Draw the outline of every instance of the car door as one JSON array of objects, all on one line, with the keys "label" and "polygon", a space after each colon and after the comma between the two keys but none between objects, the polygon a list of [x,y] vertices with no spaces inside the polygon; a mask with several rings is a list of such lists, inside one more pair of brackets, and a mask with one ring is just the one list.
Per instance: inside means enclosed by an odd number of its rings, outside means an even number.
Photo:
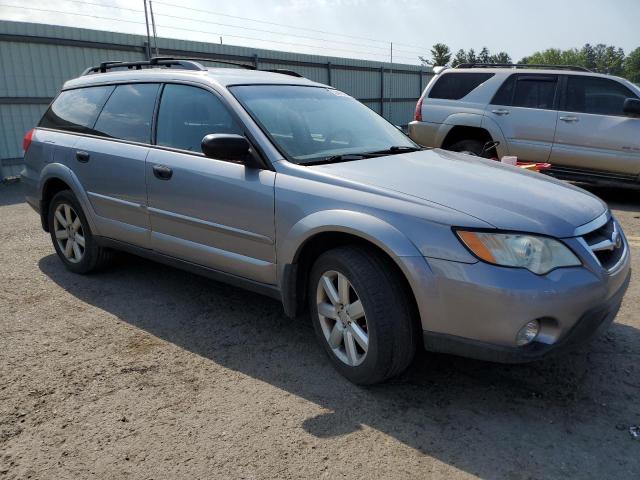
[{"label": "car door", "polygon": [[149,222],[146,207],[146,196],[145,163],[151,140],[151,126],[154,108],[160,84],[146,83],[118,85],[110,95],[88,135],[80,137],[74,147],[75,171],[86,191],[90,202],[97,216],[96,222],[101,235],[145,247],[149,247]]},{"label": "car door", "polygon": [[550,163],[579,169],[598,170],[634,177],[640,173],[640,118],[626,115],[623,111],[623,105],[626,98],[639,98],[636,94],[620,82],[608,78],[577,75],[568,75],[566,81],[561,109],[558,113],[558,123]]},{"label": "car door", "polygon": [[486,112],[487,118],[494,121],[500,128],[506,140],[508,149],[510,155],[517,155],[520,160],[542,162],[547,161],[550,155],[556,127],[557,117],[556,105],[557,101],[558,75],[534,74],[512,74],[503,84],[487,107]]},{"label": "car door", "polygon": [[162,253],[221,271],[260,282],[274,284],[276,280],[275,261],[274,192],[275,173],[269,170],[260,170],[230,161],[205,157],[201,152],[201,141],[205,135],[213,133],[244,133],[219,96],[209,91],[192,85],[166,84],[162,91],[157,119],[156,144],[148,156],[146,172],[152,248]]}]

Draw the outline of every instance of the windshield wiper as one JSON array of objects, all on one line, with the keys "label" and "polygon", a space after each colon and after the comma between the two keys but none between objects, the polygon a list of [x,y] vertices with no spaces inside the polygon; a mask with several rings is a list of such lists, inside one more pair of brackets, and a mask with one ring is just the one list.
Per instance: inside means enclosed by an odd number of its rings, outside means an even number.
[{"label": "windshield wiper", "polygon": [[392,146],[387,149],[378,151],[370,152],[369,155],[386,155],[393,154],[406,153],[419,151],[424,149],[420,147],[402,146]]},{"label": "windshield wiper", "polygon": [[368,154],[341,154],[322,158],[311,162],[302,162],[301,165],[308,166],[324,164],[340,162],[345,162],[350,161],[361,160],[367,157]]}]

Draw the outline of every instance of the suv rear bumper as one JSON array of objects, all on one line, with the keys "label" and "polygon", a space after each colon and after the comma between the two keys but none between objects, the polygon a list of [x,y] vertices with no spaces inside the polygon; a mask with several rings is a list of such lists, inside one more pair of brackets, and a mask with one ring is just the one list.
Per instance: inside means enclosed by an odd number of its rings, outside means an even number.
[{"label": "suv rear bumper", "polygon": [[442,124],[436,123],[416,121],[413,121],[408,124],[409,137],[419,144],[426,147],[437,148],[439,147],[437,137]]}]

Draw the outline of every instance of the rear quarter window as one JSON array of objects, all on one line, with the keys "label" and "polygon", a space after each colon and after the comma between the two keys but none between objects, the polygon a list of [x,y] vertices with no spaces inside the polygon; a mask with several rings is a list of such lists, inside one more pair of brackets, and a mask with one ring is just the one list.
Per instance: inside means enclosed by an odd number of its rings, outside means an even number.
[{"label": "rear quarter window", "polygon": [[114,90],[114,86],[101,86],[97,87],[91,87],[62,91],[57,97],[49,108],[45,113],[39,124],[40,127],[50,128],[85,133],[89,133],[96,120],[98,115],[112,91]]},{"label": "rear quarter window", "polygon": [[483,83],[495,75],[492,73],[444,73],[436,82],[429,92],[428,98],[441,99],[457,100],[461,99]]}]

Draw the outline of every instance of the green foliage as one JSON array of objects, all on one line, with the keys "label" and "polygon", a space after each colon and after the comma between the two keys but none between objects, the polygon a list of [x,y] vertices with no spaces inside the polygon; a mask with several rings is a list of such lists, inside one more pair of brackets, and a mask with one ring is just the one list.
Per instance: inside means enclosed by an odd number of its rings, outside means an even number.
[{"label": "green foliage", "polygon": [[431,58],[430,60],[424,57],[419,57],[423,64],[426,64],[434,66],[447,66],[451,59],[451,53],[448,46],[441,43],[437,43],[432,46],[431,52]]},{"label": "green foliage", "polygon": [[[558,65],[565,65],[582,66],[594,72],[622,76],[635,83],[640,83],[640,46],[625,56],[623,49],[613,46],[602,44],[592,45],[587,43],[581,49],[573,48],[565,50],[552,48],[536,52],[521,59],[518,63],[523,64]],[[512,63],[512,59],[507,52],[502,51],[496,54],[492,54],[487,47],[483,47],[477,55],[473,48],[466,51],[462,49],[458,50],[453,58],[448,46],[438,42],[431,50],[431,60],[428,61],[422,57],[419,58],[425,63],[433,65],[448,65],[450,61],[452,67],[466,63]]]}]

